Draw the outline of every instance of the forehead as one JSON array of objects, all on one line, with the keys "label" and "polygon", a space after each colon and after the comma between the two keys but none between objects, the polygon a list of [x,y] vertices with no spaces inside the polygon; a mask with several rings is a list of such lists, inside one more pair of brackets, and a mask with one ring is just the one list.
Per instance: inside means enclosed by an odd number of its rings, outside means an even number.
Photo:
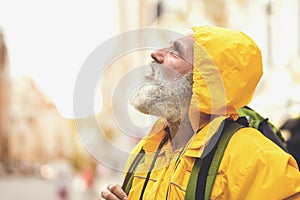
[{"label": "forehead", "polygon": [[193,65],[194,49],[194,39],[193,34],[190,34],[183,37],[179,38],[171,43],[171,49],[175,51],[186,61]]},{"label": "forehead", "polygon": [[171,42],[172,43],[177,43],[185,47],[186,48],[193,48],[194,43],[194,39],[193,34],[189,34],[189,35],[184,36],[177,39]]}]

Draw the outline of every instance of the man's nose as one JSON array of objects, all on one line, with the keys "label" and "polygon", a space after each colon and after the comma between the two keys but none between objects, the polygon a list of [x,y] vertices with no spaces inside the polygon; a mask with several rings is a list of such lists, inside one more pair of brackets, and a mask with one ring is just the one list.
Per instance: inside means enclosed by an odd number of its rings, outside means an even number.
[{"label": "man's nose", "polygon": [[160,63],[163,63],[164,61],[165,51],[163,49],[160,49],[156,50],[151,53],[151,57],[156,61]]}]

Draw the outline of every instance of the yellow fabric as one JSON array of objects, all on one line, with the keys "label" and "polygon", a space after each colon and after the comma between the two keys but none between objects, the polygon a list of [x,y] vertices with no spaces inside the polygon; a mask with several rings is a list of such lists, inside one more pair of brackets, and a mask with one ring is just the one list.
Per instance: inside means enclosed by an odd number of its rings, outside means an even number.
[{"label": "yellow fabric", "polygon": [[[300,199],[300,174],[295,160],[255,129],[251,128],[243,128],[236,132],[230,141],[226,149],[219,169],[216,178],[212,192],[211,199],[216,199],[220,200],[227,199],[260,200],[270,199],[271,195],[273,199]],[[200,155],[209,136],[205,136],[211,131],[206,127],[211,126],[213,130],[219,127],[222,120],[216,118],[211,123],[192,138],[185,152],[176,163],[180,150],[173,151],[170,143],[167,143],[163,148],[160,153],[154,169],[150,177],[144,197],[144,199],[150,199],[165,200],[168,192],[168,199],[175,200],[180,199],[184,199],[185,193],[196,156]],[[143,145],[146,152],[146,157],[137,169],[129,195],[129,199],[138,199],[140,194],[154,155],[152,145],[154,141],[159,143],[164,136],[163,124],[164,120],[160,119],[153,129],[156,133],[154,138],[151,131],[150,136],[140,142],[133,152],[133,158]],[[161,131],[157,132],[158,128]]]},{"label": "yellow fabric", "polygon": [[[189,115],[194,130],[198,129],[200,111],[209,114],[213,114],[214,119],[191,138],[179,160],[176,162],[181,150],[173,151],[170,141],[165,145],[159,154],[144,195],[144,199],[166,199],[166,194],[170,200],[184,199],[186,189],[195,158],[201,155],[206,145],[219,127],[222,121],[227,117],[236,118],[237,114],[236,110],[249,103],[254,93],[255,88],[262,74],[262,64],[260,50],[250,38],[241,32],[212,26],[193,27],[194,33],[194,47],[193,94],[191,102]],[[213,187],[211,199],[253,199],[257,200],[264,199],[280,199],[289,198],[300,199],[300,174],[295,160],[256,130],[251,128],[242,128],[231,139],[225,152]],[[166,123],[164,119],[159,119],[148,136],[142,139],[132,152],[132,156],[128,160],[125,169],[128,169],[132,161],[142,147],[147,154],[138,167],[134,177],[132,187],[129,194],[129,199],[139,199],[146,177],[156,150],[165,134],[164,130]]]},{"label": "yellow fabric", "polygon": [[247,35],[239,31],[212,26],[199,26],[193,27],[194,33],[194,46],[193,93],[190,110],[190,117],[192,121],[192,126],[195,127],[198,125],[197,116],[199,110],[205,113],[219,115],[231,116],[236,119],[237,115],[236,110],[248,104],[251,100],[256,86],[262,75],[262,61],[260,49],[257,46]]},{"label": "yellow fabric", "polygon": [[186,156],[195,157],[200,157],[202,153],[204,150],[205,146],[209,141],[211,138],[217,131],[219,129],[222,122],[225,118],[225,116],[220,116],[214,119],[207,125],[201,130],[201,135],[200,133],[193,135],[195,136],[191,139],[191,143],[186,145],[188,146],[187,147],[185,153]]}]

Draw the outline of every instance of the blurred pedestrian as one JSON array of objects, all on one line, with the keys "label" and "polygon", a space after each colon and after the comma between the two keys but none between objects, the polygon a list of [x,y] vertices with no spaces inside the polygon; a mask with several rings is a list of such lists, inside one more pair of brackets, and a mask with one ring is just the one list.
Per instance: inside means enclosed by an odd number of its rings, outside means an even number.
[{"label": "blurred pedestrian", "polygon": [[69,198],[69,192],[68,188],[69,178],[66,172],[64,171],[60,171],[59,170],[58,175],[56,178],[56,195],[58,198],[58,200],[68,200]]},{"label": "blurred pedestrian", "polygon": [[287,143],[288,152],[292,155],[293,155],[296,160],[298,164],[299,167],[300,165],[300,117],[296,117],[298,118],[293,118],[289,119],[282,125],[280,129],[283,130],[288,130],[290,134],[290,139],[289,137],[286,143]]}]

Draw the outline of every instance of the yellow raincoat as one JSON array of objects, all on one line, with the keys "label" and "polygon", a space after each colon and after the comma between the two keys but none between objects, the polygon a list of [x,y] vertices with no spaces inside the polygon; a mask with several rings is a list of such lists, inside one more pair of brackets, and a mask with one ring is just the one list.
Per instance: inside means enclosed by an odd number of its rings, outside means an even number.
[{"label": "yellow raincoat", "polygon": [[[188,183],[195,159],[201,155],[204,149],[205,145],[216,132],[224,119],[228,117],[235,119],[237,115],[236,110],[246,105],[250,102],[257,84],[262,74],[262,63],[260,51],[254,42],[242,32],[210,26],[193,27],[194,33],[194,48],[193,93],[189,113],[191,124],[196,132],[185,148],[174,151],[169,141],[164,145],[159,153],[142,199],[169,199],[173,200],[184,199]],[[225,151],[216,177],[210,199],[249,199],[253,200],[278,199],[300,199],[300,174],[295,159],[285,152],[255,129],[251,128],[242,128],[233,135]],[[146,178],[155,153],[160,143],[166,134],[164,129],[167,125],[164,119],[159,119],[154,125],[148,136],[142,139],[132,152],[132,157],[128,159],[125,170],[129,168],[133,160],[141,149],[145,151],[145,156],[137,167],[129,194],[129,199],[139,199]],[[199,111],[218,116],[197,133]]]}]

